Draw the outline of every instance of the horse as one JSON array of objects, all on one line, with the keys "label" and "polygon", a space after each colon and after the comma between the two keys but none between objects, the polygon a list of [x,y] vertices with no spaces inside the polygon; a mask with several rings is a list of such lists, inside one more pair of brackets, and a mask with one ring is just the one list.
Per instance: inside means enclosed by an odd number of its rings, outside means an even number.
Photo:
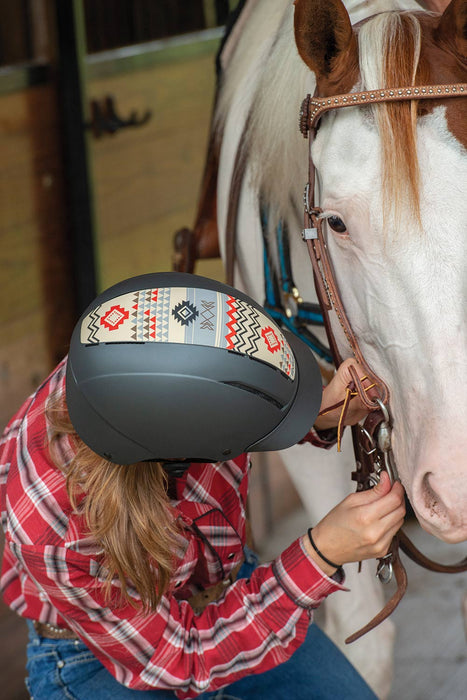
[{"label": "horse", "polygon": [[[464,186],[467,179],[467,100],[437,100],[349,108],[323,116],[312,148],[329,251],[346,312],[366,360],[389,388],[393,430],[393,446],[398,472],[418,521],[425,530],[448,543],[467,539],[467,484],[463,455],[467,446],[463,429],[467,416],[467,401],[464,390],[467,361],[466,341],[467,203]],[[223,71],[212,124],[211,167],[204,181],[215,182],[215,204],[207,207],[209,215],[216,211],[221,256],[226,260],[229,207],[239,152],[244,160],[236,221],[234,284],[262,303],[264,299],[264,228],[261,211],[267,210],[267,236],[272,242],[278,222],[286,223],[293,276],[302,298],[316,299],[310,262],[300,234],[303,224],[302,186],[307,182],[308,148],[297,126],[300,105],[306,93],[324,96],[409,85],[466,82],[466,0],[453,0],[441,14],[426,11],[414,0],[346,0],[296,0],[293,6],[290,0],[247,0],[237,23],[242,26],[225,45]],[[348,594],[332,596],[325,604],[324,630],[340,646],[381,698],[387,697],[391,683],[394,628],[389,620],[349,647],[343,646],[343,639],[382,608],[384,595],[371,563],[365,562],[361,574],[354,565],[346,567]],[[353,461],[347,444],[342,453],[319,451],[305,444],[284,450],[282,458],[313,523],[317,521],[351,490],[350,473]],[[332,324],[342,358],[351,355],[340,325]]]}]

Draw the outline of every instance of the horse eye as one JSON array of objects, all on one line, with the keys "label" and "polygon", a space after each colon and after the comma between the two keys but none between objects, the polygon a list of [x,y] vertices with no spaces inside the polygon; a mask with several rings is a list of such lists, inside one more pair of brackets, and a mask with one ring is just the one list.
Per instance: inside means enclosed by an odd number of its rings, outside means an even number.
[{"label": "horse eye", "polygon": [[347,229],[345,224],[343,220],[337,216],[328,216],[327,219],[329,226],[336,232],[341,234],[345,233]]}]

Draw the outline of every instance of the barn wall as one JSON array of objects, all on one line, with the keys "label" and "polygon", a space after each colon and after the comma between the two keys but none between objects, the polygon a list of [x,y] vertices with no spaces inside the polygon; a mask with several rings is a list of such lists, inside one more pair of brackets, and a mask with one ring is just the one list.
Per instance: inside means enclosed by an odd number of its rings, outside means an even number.
[{"label": "barn wall", "polygon": [[[172,236],[178,228],[192,225],[203,170],[215,84],[214,58],[218,39],[154,52],[151,56],[146,55],[144,61],[150,65],[139,66],[125,59],[90,64],[87,97],[101,104],[106,95],[114,97],[117,113],[124,118],[134,111],[140,116],[150,109],[152,116],[148,123],[140,127],[130,127],[114,134],[91,139],[91,144],[97,225],[97,244],[101,288],[130,275],[171,269]],[[196,271],[223,279],[223,271],[220,261],[202,262]]]},{"label": "barn wall", "polygon": [[1,284],[0,307],[0,426],[3,427],[11,415],[65,352],[73,321],[72,301],[69,283],[68,254],[66,248],[66,211],[60,141],[57,137],[59,130],[55,90],[48,84],[0,95],[0,150],[2,166],[0,170],[0,268]]}]

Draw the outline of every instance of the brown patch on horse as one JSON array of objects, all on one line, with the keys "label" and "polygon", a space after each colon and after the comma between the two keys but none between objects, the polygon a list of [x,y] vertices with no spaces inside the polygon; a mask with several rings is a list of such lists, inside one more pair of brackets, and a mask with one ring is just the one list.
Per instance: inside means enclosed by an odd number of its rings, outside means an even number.
[{"label": "brown patch on horse", "polygon": [[353,31],[347,11],[340,0],[329,0],[325,2],[318,0],[295,0],[294,26],[296,43],[299,54],[308,67],[315,73],[320,96],[326,96],[340,92],[349,92],[358,79],[358,58],[357,41]]},{"label": "brown patch on horse", "polygon": [[[420,64],[423,75],[417,76],[417,84],[447,84],[467,81],[467,0],[453,0],[440,18],[427,15],[420,15],[420,22],[422,29],[422,50],[420,60]],[[461,144],[467,148],[467,100],[465,96],[458,99],[444,101],[440,100],[426,101],[419,104],[419,113],[424,114],[431,112],[438,105],[445,104],[448,129]]]}]

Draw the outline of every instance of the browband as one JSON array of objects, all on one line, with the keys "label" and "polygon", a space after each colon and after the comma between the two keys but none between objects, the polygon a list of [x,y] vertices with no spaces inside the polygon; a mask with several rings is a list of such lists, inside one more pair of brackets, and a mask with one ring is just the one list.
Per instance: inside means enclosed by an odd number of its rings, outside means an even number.
[{"label": "browband", "polygon": [[467,83],[456,83],[444,85],[413,86],[381,89],[336,95],[328,97],[319,97],[308,95],[303,101],[300,113],[300,131],[306,139],[310,129],[314,128],[322,115],[327,111],[352,106],[398,101],[460,97],[467,95]]}]

